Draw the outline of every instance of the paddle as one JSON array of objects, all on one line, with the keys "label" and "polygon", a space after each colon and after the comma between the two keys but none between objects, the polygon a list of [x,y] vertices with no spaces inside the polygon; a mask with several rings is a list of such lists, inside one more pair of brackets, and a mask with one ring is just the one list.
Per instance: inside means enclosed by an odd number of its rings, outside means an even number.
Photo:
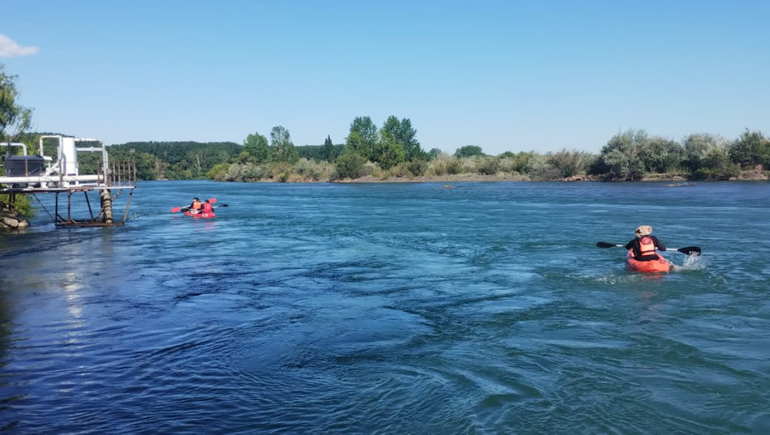
[{"label": "paddle", "polygon": [[[692,247],[678,248],[674,248],[670,247],[665,250],[668,251],[677,251],[683,253],[687,255],[694,255],[698,256],[701,255],[701,248],[696,246],[690,246]],[[606,242],[597,242],[596,246],[601,248],[624,247],[626,245],[608,243]]]},{"label": "paddle", "polygon": [[[175,207],[171,209],[171,213],[181,212],[185,212],[189,210],[190,208],[190,206],[186,206],[184,207]],[[211,198],[207,200],[212,204],[217,202],[216,198]]]}]

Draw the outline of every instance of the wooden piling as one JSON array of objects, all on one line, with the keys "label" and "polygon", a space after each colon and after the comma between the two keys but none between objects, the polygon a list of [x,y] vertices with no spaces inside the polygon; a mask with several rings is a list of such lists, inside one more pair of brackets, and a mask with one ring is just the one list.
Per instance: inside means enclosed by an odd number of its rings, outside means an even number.
[{"label": "wooden piling", "polygon": [[112,202],[110,189],[105,189],[101,190],[100,197],[100,201],[101,207],[104,213],[104,223],[113,224]]}]

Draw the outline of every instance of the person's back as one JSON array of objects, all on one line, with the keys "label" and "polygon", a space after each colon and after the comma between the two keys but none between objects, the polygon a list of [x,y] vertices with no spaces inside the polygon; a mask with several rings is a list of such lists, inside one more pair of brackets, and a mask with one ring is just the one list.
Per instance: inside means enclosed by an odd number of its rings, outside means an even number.
[{"label": "person's back", "polygon": [[212,214],[213,212],[213,208],[211,204],[207,200],[202,206],[202,212]]},{"label": "person's back", "polygon": [[647,225],[641,225],[635,231],[635,238],[625,245],[626,249],[632,250],[634,259],[638,261],[649,261],[658,260],[659,258],[656,252],[656,248],[664,252],[666,249],[665,245],[657,239],[657,237],[651,235],[653,228]]}]

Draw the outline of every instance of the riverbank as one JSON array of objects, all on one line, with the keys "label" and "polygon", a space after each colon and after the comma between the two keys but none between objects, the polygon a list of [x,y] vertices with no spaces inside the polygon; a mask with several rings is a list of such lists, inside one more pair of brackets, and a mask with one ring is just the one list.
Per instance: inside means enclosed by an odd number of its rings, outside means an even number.
[{"label": "riverbank", "polygon": [[[435,183],[470,182],[501,182],[506,181],[529,182],[543,180],[532,180],[529,176],[516,174],[500,173],[493,175],[485,175],[470,173],[460,174],[435,176],[393,177],[382,178],[370,175],[354,179],[345,179],[332,181],[339,183],[418,183],[422,182]],[[687,177],[682,174],[648,174],[638,181],[647,182],[671,182],[680,185],[694,184],[695,181],[702,181]],[[760,169],[742,171],[738,177],[733,177],[726,181],[765,181],[770,180],[770,171],[764,171]],[[555,182],[595,182],[604,181],[599,177],[592,175],[579,175],[560,179],[548,180]]]}]

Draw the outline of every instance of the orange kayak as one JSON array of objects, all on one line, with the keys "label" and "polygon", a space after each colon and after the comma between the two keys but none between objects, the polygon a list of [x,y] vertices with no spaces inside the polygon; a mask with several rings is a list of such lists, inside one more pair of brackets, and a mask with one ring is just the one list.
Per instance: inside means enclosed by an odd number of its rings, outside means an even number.
[{"label": "orange kayak", "polygon": [[632,251],[629,251],[626,258],[627,264],[630,270],[637,272],[653,273],[668,272],[671,270],[671,264],[666,259],[659,255],[658,254],[659,259],[650,261],[638,261],[633,258]]},{"label": "orange kayak", "polygon": [[217,216],[213,213],[198,213],[196,214],[189,211],[185,211],[187,212],[184,212],[185,216],[189,216],[195,218],[213,218]]}]

